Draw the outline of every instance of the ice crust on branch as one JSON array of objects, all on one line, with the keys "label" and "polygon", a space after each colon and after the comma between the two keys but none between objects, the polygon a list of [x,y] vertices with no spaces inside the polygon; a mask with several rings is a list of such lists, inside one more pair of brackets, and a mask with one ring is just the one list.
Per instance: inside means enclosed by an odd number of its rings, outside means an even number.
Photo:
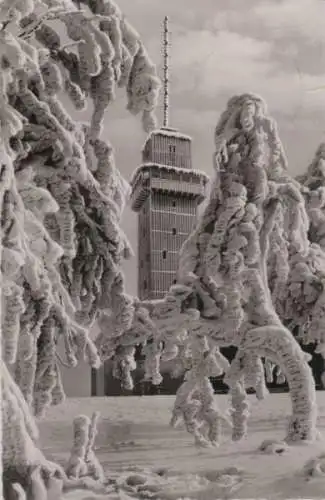
[{"label": "ice crust on branch", "polygon": [[[34,416],[41,417],[49,405],[59,403],[65,398],[60,375],[60,363],[73,367],[84,357],[92,367],[99,367],[100,358],[96,347],[87,334],[89,329],[103,312],[114,325],[113,331],[101,330],[102,349],[131,325],[134,313],[134,300],[125,293],[124,278],[120,266],[122,259],[131,255],[130,245],[120,227],[120,219],[129,187],[114,164],[114,150],[102,134],[102,125],[105,111],[114,98],[117,86],[126,88],[129,110],[134,114],[143,114],[143,125],[155,128],[154,114],[160,82],[138,34],[133,29],[115,4],[109,0],[83,2],[82,9],[70,0],[12,2],[5,0],[0,7],[0,62],[0,128],[1,286],[1,318],[3,362],[8,374],[2,381],[4,394],[2,408],[10,407],[11,416],[17,414],[17,421],[10,418],[4,420],[5,449],[26,450],[17,480],[26,492],[30,467],[42,467],[41,477],[51,468],[34,443],[30,426]],[[62,93],[67,94],[77,110],[92,101],[91,123],[77,123],[68,113],[61,100]],[[6,452],[3,465],[5,472],[16,468],[16,456]],[[66,350],[64,361],[57,352],[57,345],[62,338]],[[61,40],[64,24],[68,42]],[[47,487],[40,479],[41,488]]]}]

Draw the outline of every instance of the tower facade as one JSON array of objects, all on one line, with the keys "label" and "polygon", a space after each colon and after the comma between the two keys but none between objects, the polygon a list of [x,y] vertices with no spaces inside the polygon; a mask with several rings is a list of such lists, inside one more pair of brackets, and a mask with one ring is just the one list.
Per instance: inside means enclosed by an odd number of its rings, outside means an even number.
[{"label": "tower facade", "polygon": [[144,145],[142,152],[142,164],[136,170],[131,181],[131,208],[138,213],[138,295],[141,300],[163,298],[176,279],[179,252],[182,245],[196,224],[197,216],[197,207],[203,200],[205,196],[205,188],[208,178],[204,173],[192,169],[191,146],[191,138],[168,127],[163,127],[150,133]]}]

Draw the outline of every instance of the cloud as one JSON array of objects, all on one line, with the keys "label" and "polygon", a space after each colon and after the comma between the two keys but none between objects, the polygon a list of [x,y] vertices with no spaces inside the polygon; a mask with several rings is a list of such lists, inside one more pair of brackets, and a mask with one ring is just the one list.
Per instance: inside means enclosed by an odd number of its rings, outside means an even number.
[{"label": "cloud", "polygon": [[[265,39],[272,39],[273,41],[298,37],[308,39],[314,44],[320,41],[323,43],[324,37],[324,26],[325,4],[324,0],[260,0],[249,2],[249,8],[247,8],[247,1],[235,0],[227,4],[223,4],[221,9],[209,16],[206,16],[206,22],[205,27],[209,29],[223,29],[234,31],[244,34],[250,33],[252,36]],[[201,0],[203,6],[207,0]]]},{"label": "cloud", "polygon": [[[271,47],[269,43],[259,41],[247,36],[242,36],[238,33],[226,31],[220,31],[215,34],[206,30],[200,30],[188,32],[176,39],[173,48],[174,65],[186,65],[196,63],[201,63],[205,64],[211,61],[218,62],[223,67],[228,67],[235,70],[233,58],[243,60],[240,69],[241,71],[247,61],[255,61],[263,66],[263,59],[267,58],[270,54]],[[234,63],[238,63],[237,59]]]},{"label": "cloud", "polygon": [[[221,30],[214,32],[207,30],[197,30],[193,31],[181,31],[174,33],[171,64],[171,91],[175,96],[192,93],[192,100],[199,100],[202,95],[206,101],[209,96],[211,100],[228,97],[236,93],[241,93],[249,91],[262,95],[267,101],[273,110],[286,110],[290,116],[295,108],[307,107],[316,108],[325,106],[325,72],[320,74],[309,74],[300,70],[298,64],[292,64],[291,71],[281,67],[273,56],[273,45],[271,41],[263,41],[234,32]],[[158,50],[152,45],[152,53]]]},{"label": "cloud", "polygon": [[[176,20],[181,20],[183,25],[190,28],[196,26],[198,21],[197,11],[202,9],[197,7],[197,0],[164,0],[163,2],[159,0],[117,0],[119,6],[128,19],[142,36],[143,33],[147,38],[150,37],[160,38],[162,31],[162,25],[164,17],[168,15],[172,24]],[[207,4],[213,0],[204,0]]]},{"label": "cloud", "polygon": [[275,111],[285,109],[289,117],[299,109],[325,107],[325,92],[313,90],[325,86],[325,48],[323,41],[325,4],[324,0],[270,0],[260,1],[250,0],[250,6],[248,10],[246,0],[219,0],[217,13],[215,7],[215,0],[185,0],[166,0],[163,4],[157,0],[135,0],[131,3],[126,0],[119,0],[119,4],[131,21],[143,36],[145,44],[152,59],[158,66],[159,75],[162,75],[161,34],[161,25],[163,17],[167,12],[170,18],[171,36],[171,100],[176,104],[177,99],[183,104],[182,95],[192,94],[187,102],[190,107],[193,100],[211,106],[208,100],[227,100],[232,94],[250,91],[259,94],[267,100],[270,108]]},{"label": "cloud", "polygon": [[324,30],[325,2],[322,0],[268,0],[257,3],[252,13],[265,27],[271,29],[275,37],[284,32],[288,35],[290,34],[302,36],[314,40],[312,41],[324,40]]},{"label": "cloud", "polygon": [[249,36],[258,40],[271,42],[272,46],[271,58],[277,61],[278,66],[285,72],[293,72],[298,66],[302,72],[313,74],[319,74],[323,72],[325,65],[325,55],[324,24],[325,4],[324,0],[262,0],[255,2],[250,2],[249,9],[240,1],[227,6],[211,16],[206,16],[204,28],[214,32],[225,30],[238,33],[245,36]]}]

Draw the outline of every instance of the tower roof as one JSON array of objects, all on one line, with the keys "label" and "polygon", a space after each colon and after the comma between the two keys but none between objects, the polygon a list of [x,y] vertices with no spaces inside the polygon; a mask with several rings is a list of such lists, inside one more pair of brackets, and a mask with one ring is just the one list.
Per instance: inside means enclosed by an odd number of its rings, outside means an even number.
[{"label": "tower roof", "polygon": [[169,127],[161,127],[161,128],[153,130],[149,133],[142,148],[142,152],[144,150],[146,145],[148,141],[150,141],[152,137],[156,135],[160,135],[168,137],[172,137],[189,141],[193,141],[192,140],[191,136],[182,133],[177,130],[177,129]]}]

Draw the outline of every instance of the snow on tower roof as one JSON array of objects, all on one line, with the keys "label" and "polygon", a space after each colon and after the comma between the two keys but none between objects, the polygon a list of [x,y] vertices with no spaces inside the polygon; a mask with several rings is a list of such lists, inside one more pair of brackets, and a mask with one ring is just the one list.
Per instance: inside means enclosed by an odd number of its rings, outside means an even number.
[{"label": "snow on tower roof", "polygon": [[140,172],[146,168],[157,167],[161,169],[166,170],[171,172],[184,173],[188,173],[196,175],[194,176],[199,176],[203,178],[205,182],[209,182],[210,178],[207,174],[199,170],[179,167],[166,165],[157,163],[147,162],[148,163],[143,163],[143,164],[136,168],[131,178],[130,182],[131,186],[134,182],[137,176]]},{"label": "snow on tower roof", "polygon": [[168,127],[161,127],[160,129],[156,129],[151,131],[148,135],[142,148],[142,152],[143,151],[145,146],[150,139],[155,135],[162,135],[181,139],[185,140],[192,141],[192,140],[191,136],[181,133],[176,129]]}]

